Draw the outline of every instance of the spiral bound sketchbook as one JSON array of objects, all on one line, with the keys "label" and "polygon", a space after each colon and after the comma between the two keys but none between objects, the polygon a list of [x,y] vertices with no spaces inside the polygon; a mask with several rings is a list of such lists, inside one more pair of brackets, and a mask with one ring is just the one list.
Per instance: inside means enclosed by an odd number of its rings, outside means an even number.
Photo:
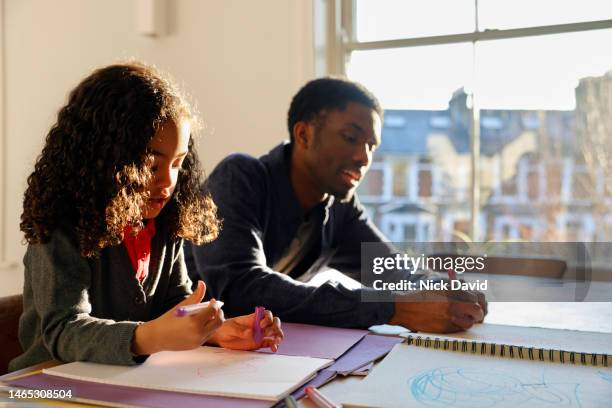
[{"label": "spiral bound sketchbook", "polygon": [[577,364],[563,364],[547,361],[534,361],[504,358],[497,355],[471,355],[471,350],[463,353],[450,350],[417,347],[403,343],[396,345],[386,358],[363,380],[344,393],[340,400],[344,407],[438,407],[461,408],[515,408],[519,407],[540,408],[566,407],[585,408],[609,407],[612,400],[612,368]]},{"label": "spiral bound sketchbook", "polygon": [[450,335],[445,335],[426,333],[410,333],[402,335],[407,339],[407,345],[466,353],[523,359],[587,365],[606,367],[612,364],[612,333],[606,333],[513,326],[490,324],[484,323],[473,327],[467,331]]}]

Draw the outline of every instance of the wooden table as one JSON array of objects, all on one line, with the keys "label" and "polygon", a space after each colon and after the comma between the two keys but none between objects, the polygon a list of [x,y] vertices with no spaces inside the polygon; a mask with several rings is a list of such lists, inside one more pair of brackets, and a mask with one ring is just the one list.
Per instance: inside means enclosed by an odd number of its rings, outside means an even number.
[{"label": "wooden table", "polygon": [[[585,302],[581,303],[573,302],[558,303],[536,302],[490,302],[489,307],[489,313],[485,321],[490,323],[550,328],[605,332],[612,333],[612,302]],[[322,387],[321,391],[335,401],[340,401],[350,388],[360,382],[364,377],[351,376],[338,378]],[[49,362],[22,370],[12,374],[26,373],[41,369],[55,363]],[[298,402],[301,407],[317,408],[308,398],[304,398]],[[4,400],[0,398],[0,402],[14,402],[14,400]],[[29,406],[36,406],[35,402]]]}]

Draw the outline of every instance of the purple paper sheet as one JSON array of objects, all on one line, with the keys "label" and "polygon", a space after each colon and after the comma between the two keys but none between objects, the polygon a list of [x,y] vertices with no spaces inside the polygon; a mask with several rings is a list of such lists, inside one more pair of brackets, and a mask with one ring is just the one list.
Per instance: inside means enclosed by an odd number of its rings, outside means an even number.
[{"label": "purple paper sheet", "polygon": [[145,389],[96,383],[69,379],[40,374],[36,374],[10,381],[6,381],[9,385],[31,389],[53,389],[72,390],[72,397],[97,401],[156,408],[178,407],[193,408],[207,406],[212,406],[220,408],[228,407],[245,408],[263,408],[271,405],[271,401],[266,401],[202,395]]},{"label": "purple paper sheet", "polygon": [[[277,354],[296,356],[305,356],[317,358],[322,358],[335,360],[343,354],[350,348],[367,334],[367,330],[347,329],[292,323],[283,323],[282,328],[285,335],[278,349]],[[269,353],[270,349],[260,349],[259,352]]]},{"label": "purple paper sheet", "polygon": [[[336,376],[335,370],[323,369],[311,380],[299,388],[291,394],[296,400],[302,398],[305,394],[305,389],[308,385],[316,388],[320,387],[330,381]],[[286,406],[283,399],[273,406],[273,408],[281,408]]]},{"label": "purple paper sheet", "polygon": [[302,398],[305,394],[305,387],[311,386],[317,388],[325,384],[331,380],[336,376],[336,371],[327,369],[319,371],[315,377],[311,380],[303,385],[291,394],[296,400]]},{"label": "purple paper sheet", "polygon": [[356,369],[351,372],[351,374],[363,375],[367,375],[371,370],[373,368],[374,364],[373,362],[369,362],[363,366]]},{"label": "purple paper sheet", "polygon": [[[320,371],[316,377],[292,393],[293,398],[300,399],[305,395],[305,388],[308,386],[319,387],[331,380],[339,373],[349,373],[367,364],[384,356],[392,349],[395,344],[400,343],[406,339],[399,337],[384,336],[368,334],[356,345],[348,351],[332,365]],[[284,401],[279,401],[273,408],[280,408],[285,407]]]},{"label": "purple paper sheet", "polygon": [[356,345],[338,359],[326,370],[331,370],[341,374],[347,374],[352,372],[370,362],[378,359],[384,356],[392,349],[394,345],[402,342],[405,338],[397,337],[376,335],[368,334]]}]

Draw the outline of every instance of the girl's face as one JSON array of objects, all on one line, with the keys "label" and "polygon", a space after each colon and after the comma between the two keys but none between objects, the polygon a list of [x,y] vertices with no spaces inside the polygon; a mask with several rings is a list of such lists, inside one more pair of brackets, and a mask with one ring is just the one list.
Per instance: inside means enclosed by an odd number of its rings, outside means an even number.
[{"label": "girl's face", "polygon": [[158,130],[148,146],[152,152],[154,159],[152,170],[153,179],[148,187],[150,197],[143,212],[144,218],[149,219],[157,217],[163,208],[170,199],[176,186],[178,175],[184,159],[188,152],[188,145],[190,137],[190,125],[187,120],[183,120],[177,125],[173,121],[169,120]]}]

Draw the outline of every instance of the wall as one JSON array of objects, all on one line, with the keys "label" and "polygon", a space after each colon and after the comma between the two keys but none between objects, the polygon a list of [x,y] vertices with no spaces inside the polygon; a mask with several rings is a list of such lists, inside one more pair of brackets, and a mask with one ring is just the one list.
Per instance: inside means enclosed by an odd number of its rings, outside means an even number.
[{"label": "wall", "polygon": [[198,145],[207,173],[227,154],[238,151],[259,155],[286,137],[285,118],[290,99],[300,86],[313,75],[312,26],[312,0],[222,0],[167,0],[167,34],[158,38],[146,37],[136,32],[136,0],[4,0],[3,21],[3,90],[4,146],[1,151],[6,180],[2,188],[5,218],[0,229],[4,235],[0,237],[5,259],[0,268],[0,295],[19,292],[22,286],[22,257],[25,249],[19,229],[19,219],[26,177],[32,171],[35,158],[42,148],[44,137],[69,91],[94,68],[123,58],[136,57],[171,73],[184,84],[198,106],[207,127]]}]

